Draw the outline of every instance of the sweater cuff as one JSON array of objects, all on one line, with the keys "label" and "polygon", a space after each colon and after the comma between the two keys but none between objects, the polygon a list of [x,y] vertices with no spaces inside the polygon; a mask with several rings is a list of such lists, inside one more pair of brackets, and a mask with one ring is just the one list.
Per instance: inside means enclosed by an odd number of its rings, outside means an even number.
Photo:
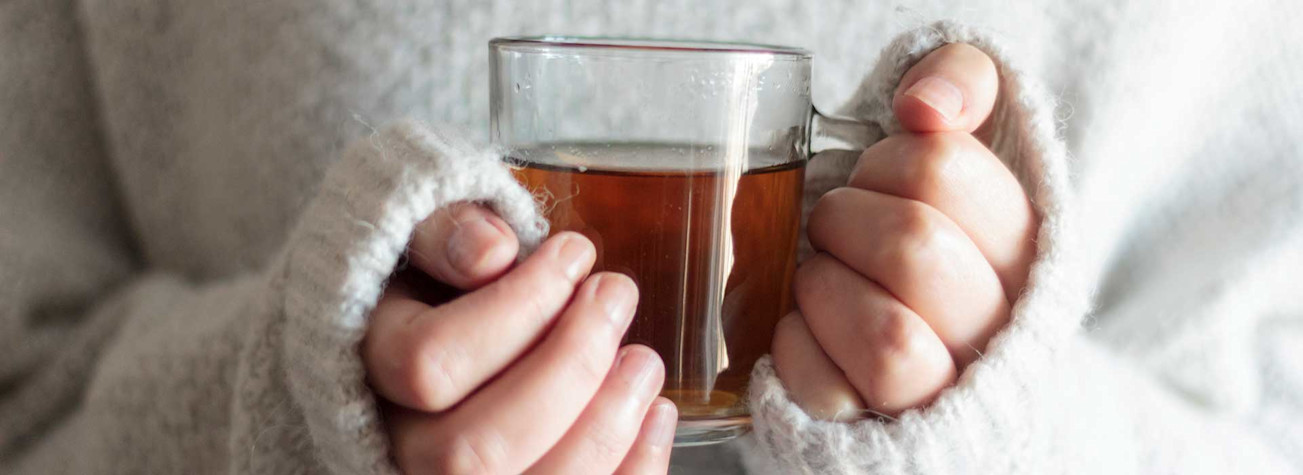
[{"label": "sweater cuff", "polygon": [[547,233],[547,225],[534,207],[532,197],[516,182],[493,150],[468,143],[457,131],[436,129],[415,121],[401,121],[355,142],[328,172],[316,201],[311,203],[287,245],[283,266],[285,326],[283,336],[284,370],[290,394],[301,412],[316,456],[332,473],[392,473],[387,441],[371,391],[364,382],[364,370],[358,349],[365,332],[369,315],[383,291],[384,285],[403,253],[415,226],[437,209],[461,201],[482,202],[493,208],[517,233],[522,249],[533,249]]},{"label": "sweater cuff", "polygon": [[[1065,147],[1056,134],[1052,100],[1037,82],[1020,71],[1009,54],[986,34],[951,22],[940,22],[903,34],[885,48],[877,65],[842,114],[878,124],[887,134],[902,130],[892,114],[892,96],[905,72],[928,53],[948,43],[968,43],[992,57],[998,69],[1000,94],[991,116],[997,132],[991,149],[1018,177],[1042,220],[1037,240],[1038,252],[1025,289],[1013,307],[1010,323],[988,343],[988,352],[968,368],[952,388],[945,390],[929,407],[905,412],[896,421],[868,420],[846,423],[813,420],[788,397],[768,358],[762,359],[753,370],[750,399],[757,441],[746,462],[755,471],[785,473],[1007,473],[1016,468],[1018,454],[1050,442],[1036,420],[1028,420],[1034,406],[1055,404],[1038,392],[1037,381],[1053,369],[1086,310],[1087,294],[1076,276],[1069,226],[1069,186]],[[1000,440],[1000,450],[990,450],[992,440]]]}]

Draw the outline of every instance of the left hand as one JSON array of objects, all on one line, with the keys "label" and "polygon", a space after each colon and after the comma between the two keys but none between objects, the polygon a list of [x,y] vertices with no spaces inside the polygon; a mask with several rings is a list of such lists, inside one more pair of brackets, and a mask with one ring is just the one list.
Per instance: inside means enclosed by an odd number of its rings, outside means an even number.
[{"label": "left hand", "polygon": [[772,351],[777,372],[795,401],[815,418],[853,420],[867,411],[890,416],[928,404],[985,350],[988,340],[1008,322],[1011,307],[1026,281],[1040,221],[1014,174],[979,140],[998,93],[998,74],[990,57],[967,44],[951,44],[930,53],[904,75],[893,99],[893,110],[905,132],[888,137],[863,152],[846,186],[824,194],[808,219],[808,236],[818,254],[800,265],[794,283],[799,310],[784,318],[776,330]]}]

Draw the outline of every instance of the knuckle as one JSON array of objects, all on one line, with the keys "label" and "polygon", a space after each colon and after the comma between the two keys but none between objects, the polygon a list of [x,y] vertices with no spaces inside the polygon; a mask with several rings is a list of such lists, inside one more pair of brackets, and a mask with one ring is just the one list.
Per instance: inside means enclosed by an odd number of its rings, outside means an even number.
[{"label": "knuckle", "polygon": [[910,201],[903,203],[892,214],[888,228],[892,237],[889,244],[880,251],[885,265],[894,270],[898,280],[912,286],[933,287],[939,285],[949,285],[964,281],[963,277],[971,268],[966,267],[965,254],[956,250],[956,230],[940,212],[923,203]]},{"label": "knuckle", "polygon": [[473,432],[457,435],[446,447],[440,455],[435,458],[430,465],[436,473],[445,474],[493,474],[503,472],[507,457],[505,444],[501,437],[491,433],[480,433]]},{"label": "knuckle", "polygon": [[889,264],[903,270],[909,269],[921,258],[925,258],[935,253],[941,244],[943,229],[936,212],[920,202],[906,201],[896,206],[886,219],[885,227],[889,234],[895,238],[896,246],[889,249],[888,258]]},{"label": "knuckle", "polygon": [[498,298],[517,298],[522,295],[531,293],[542,294],[547,294],[549,289],[547,286],[551,281],[548,265],[542,265],[535,263],[531,265],[522,265],[506,275],[491,287],[499,293]]},{"label": "knuckle", "polygon": [[464,362],[464,357],[460,345],[440,339],[427,339],[409,356],[408,370],[400,372],[404,375],[404,383],[409,389],[422,409],[440,411],[448,408],[455,404],[461,395],[458,375]]},{"label": "knuckle", "polygon": [[596,338],[592,335],[582,334],[578,332],[569,332],[561,343],[560,347],[567,349],[563,365],[571,370],[580,381],[593,382],[601,382],[610,370],[611,356],[614,352],[614,341],[604,335]]},{"label": "knuckle", "polygon": [[572,366],[577,372],[580,378],[586,381],[600,381],[604,379],[609,369],[609,362],[607,358],[603,358],[602,352],[589,350],[587,351],[578,351],[574,358]]},{"label": "knuckle", "polygon": [[[513,308],[524,313],[532,320],[546,320],[551,319],[574,289],[558,276],[561,271],[534,266],[521,268],[491,286],[494,292],[493,299],[520,303]],[[555,271],[557,276],[552,275]]]},{"label": "knuckle", "polygon": [[555,307],[557,302],[563,302],[575,291],[575,285],[558,265],[549,265],[544,267],[544,271],[533,274],[533,285],[522,289],[526,294],[536,297],[539,310],[544,311]]},{"label": "knuckle", "polygon": [[964,147],[960,136],[967,134],[951,133],[937,133],[917,136],[912,152],[914,156],[904,161],[903,182],[913,197],[926,201],[932,196],[947,189],[953,181],[957,163],[962,157]]},{"label": "knuckle", "polygon": [[868,330],[870,341],[876,342],[873,346],[876,354],[874,367],[880,377],[891,381],[910,377],[910,368],[914,367],[914,363],[926,350],[926,340],[929,336],[923,326],[918,325],[910,311],[899,305],[893,305],[874,318],[876,322],[870,325],[874,328]]},{"label": "knuckle", "polygon": [[543,284],[534,291],[527,291],[520,297],[524,299],[524,306],[530,315],[536,316],[538,318],[547,318],[551,314],[553,310],[550,296],[556,294],[555,286],[548,284]]},{"label": "knuckle", "polygon": [[633,441],[629,430],[623,430],[627,424],[594,424],[585,435],[590,453],[590,461],[604,461],[619,460],[624,457],[625,453]]}]

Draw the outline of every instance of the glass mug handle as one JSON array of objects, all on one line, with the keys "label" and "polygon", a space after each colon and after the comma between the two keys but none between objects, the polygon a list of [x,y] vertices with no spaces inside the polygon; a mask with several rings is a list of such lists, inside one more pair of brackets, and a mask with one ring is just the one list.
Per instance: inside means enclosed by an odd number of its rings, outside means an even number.
[{"label": "glass mug handle", "polygon": [[807,142],[809,147],[809,156],[813,156],[818,153],[830,150],[850,150],[857,151],[865,149],[885,135],[878,124],[871,122],[866,122],[851,118],[841,117],[823,113],[817,107],[811,106],[810,140]]}]

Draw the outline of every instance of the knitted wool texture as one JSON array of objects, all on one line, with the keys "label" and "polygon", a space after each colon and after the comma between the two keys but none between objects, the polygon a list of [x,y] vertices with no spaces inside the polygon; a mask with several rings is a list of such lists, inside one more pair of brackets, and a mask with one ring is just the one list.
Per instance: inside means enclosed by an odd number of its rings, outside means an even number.
[{"label": "knitted wool texture", "polygon": [[[1296,270],[1303,265],[1303,174],[1297,130],[1303,129],[1297,2],[1239,2],[1178,8],[1164,3],[1091,1],[1053,7],[1001,2],[919,2],[936,12],[997,21],[1043,54],[1013,56],[987,36],[947,22],[904,33],[874,60],[902,20],[853,1],[683,2],[355,2],[339,0],[184,2],[177,0],[9,0],[0,8],[0,214],[0,473],[391,473],[384,436],[355,351],[369,312],[418,220],[454,200],[484,200],[505,216],[527,245],[544,235],[532,203],[488,150],[460,140],[468,133],[404,122],[372,132],[357,124],[412,115],[483,127],[487,36],[539,30],[654,36],[716,35],[815,46],[817,99],[842,102],[864,71],[873,71],[843,112],[896,132],[888,104],[902,71],[928,51],[948,41],[968,41],[995,57],[1002,77],[994,149],[1019,177],[1042,218],[1038,258],[1010,325],[935,404],[892,421],[813,422],[789,401],[767,362],[757,366],[753,398],[757,435],[741,442],[753,472],[1272,473],[1303,465],[1303,388]],[[1050,100],[1026,71],[1080,102],[1072,128],[1074,187],[1092,206],[1074,207]],[[829,154],[809,163],[806,205],[846,179],[854,154]],[[1095,319],[1081,325],[1088,292],[1081,277],[1101,287]],[[700,468],[723,458],[714,453],[696,461],[675,456]]]}]

